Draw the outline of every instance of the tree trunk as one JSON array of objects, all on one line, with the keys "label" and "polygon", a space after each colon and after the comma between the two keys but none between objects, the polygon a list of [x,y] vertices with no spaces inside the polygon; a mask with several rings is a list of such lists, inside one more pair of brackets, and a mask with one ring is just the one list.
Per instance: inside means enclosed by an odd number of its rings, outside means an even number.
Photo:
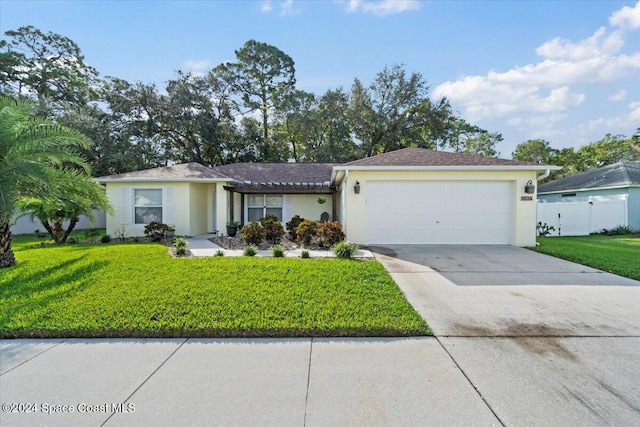
[{"label": "tree trunk", "polygon": [[62,238],[61,243],[66,243],[67,240],[69,236],[80,219],[78,217],[71,219],[69,225],[64,233],[63,237]]},{"label": "tree trunk", "polygon": [[10,227],[9,223],[0,223],[0,268],[5,268],[10,267],[16,264],[16,260],[13,252],[11,246],[11,234]]}]

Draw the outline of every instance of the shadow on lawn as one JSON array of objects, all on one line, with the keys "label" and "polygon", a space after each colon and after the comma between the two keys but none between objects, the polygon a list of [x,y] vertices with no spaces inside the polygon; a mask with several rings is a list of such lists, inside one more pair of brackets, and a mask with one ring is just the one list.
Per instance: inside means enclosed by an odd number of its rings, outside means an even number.
[{"label": "shadow on lawn", "polygon": [[[29,312],[47,313],[49,306],[81,291],[91,284],[91,275],[108,265],[108,261],[100,261],[82,264],[86,254],[48,268],[28,274],[19,275],[14,279],[19,282],[14,284],[8,283],[0,289],[0,298],[3,302],[4,308],[0,314],[0,324],[9,325],[13,317],[19,314],[29,316]],[[0,337],[7,336],[6,331],[0,330]]]}]

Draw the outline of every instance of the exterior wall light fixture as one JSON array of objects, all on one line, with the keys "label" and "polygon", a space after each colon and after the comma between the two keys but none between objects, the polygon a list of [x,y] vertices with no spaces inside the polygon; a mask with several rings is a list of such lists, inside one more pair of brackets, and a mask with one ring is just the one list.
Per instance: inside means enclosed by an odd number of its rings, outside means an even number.
[{"label": "exterior wall light fixture", "polygon": [[529,180],[526,185],[525,184],[524,190],[526,194],[533,194],[535,191],[535,186],[532,182],[532,180]]}]

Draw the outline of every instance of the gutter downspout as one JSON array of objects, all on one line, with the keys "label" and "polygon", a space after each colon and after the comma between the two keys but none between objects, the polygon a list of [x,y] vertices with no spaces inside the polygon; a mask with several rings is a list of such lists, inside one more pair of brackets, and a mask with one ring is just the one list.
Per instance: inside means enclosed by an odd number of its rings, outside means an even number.
[{"label": "gutter downspout", "polygon": [[536,178],[538,182],[546,178],[550,175],[551,170],[550,169],[546,169],[544,173]]}]

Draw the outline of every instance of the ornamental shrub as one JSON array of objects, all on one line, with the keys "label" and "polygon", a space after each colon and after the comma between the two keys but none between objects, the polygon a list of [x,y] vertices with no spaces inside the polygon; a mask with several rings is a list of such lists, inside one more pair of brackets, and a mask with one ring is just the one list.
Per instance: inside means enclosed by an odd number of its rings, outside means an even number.
[{"label": "ornamental shrub", "polygon": [[274,244],[278,243],[285,232],[283,227],[279,220],[274,215],[268,214],[263,218],[261,220],[261,225],[263,226],[265,234],[265,239]]},{"label": "ornamental shrub", "polygon": [[317,231],[317,225],[315,221],[309,220],[303,220],[298,226],[296,230],[297,238],[296,237],[297,242],[303,244],[304,246],[308,246],[316,235]]},{"label": "ornamental shrub", "polygon": [[342,229],[341,224],[337,221],[330,222],[326,221],[321,223],[318,227],[317,231],[317,235],[319,244],[323,247],[328,248],[344,240],[345,239],[345,235]]},{"label": "ornamental shrub", "polygon": [[286,228],[292,240],[297,240],[297,229],[298,225],[305,219],[296,214],[290,221],[286,223]]},{"label": "ornamental shrub", "polygon": [[356,244],[344,241],[343,241],[333,245],[332,250],[338,258],[344,259],[348,259],[352,258],[358,248]]},{"label": "ornamental shrub", "polygon": [[265,230],[263,226],[259,222],[255,221],[251,221],[251,222],[243,227],[241,232],[242,234],[242,238],[247,244],[252,245],[258,245],[264,240],[265,236]]},{"label": "ornamental shrub", "polygon": [[145,236],[149,237],[154,241],[159,241],[164,238],[166,233],[169,229],[168,225],[164,224],[160,222],[153,221],[145,226],[144,231]]},{"label": "ornamental shrub", "polygon": [[178,237],[174,239],[174,245],[176,253],[176,255],[181,256],[185,255],[187,250],[187,240],[181,237]]},{"label": "ornamental shrub", "polygon": [[272,251],[273,257],[277,258],[282,257],[284,257],[285,253],[285,247],[281,245],[275,245],[277,246],[273,246]]},{"label": "ornamental shrub", "polygon": [[257,253],[257,249],[252,245],[248,245],[244,250],[244,255],[250,257],[254,257]]}]

